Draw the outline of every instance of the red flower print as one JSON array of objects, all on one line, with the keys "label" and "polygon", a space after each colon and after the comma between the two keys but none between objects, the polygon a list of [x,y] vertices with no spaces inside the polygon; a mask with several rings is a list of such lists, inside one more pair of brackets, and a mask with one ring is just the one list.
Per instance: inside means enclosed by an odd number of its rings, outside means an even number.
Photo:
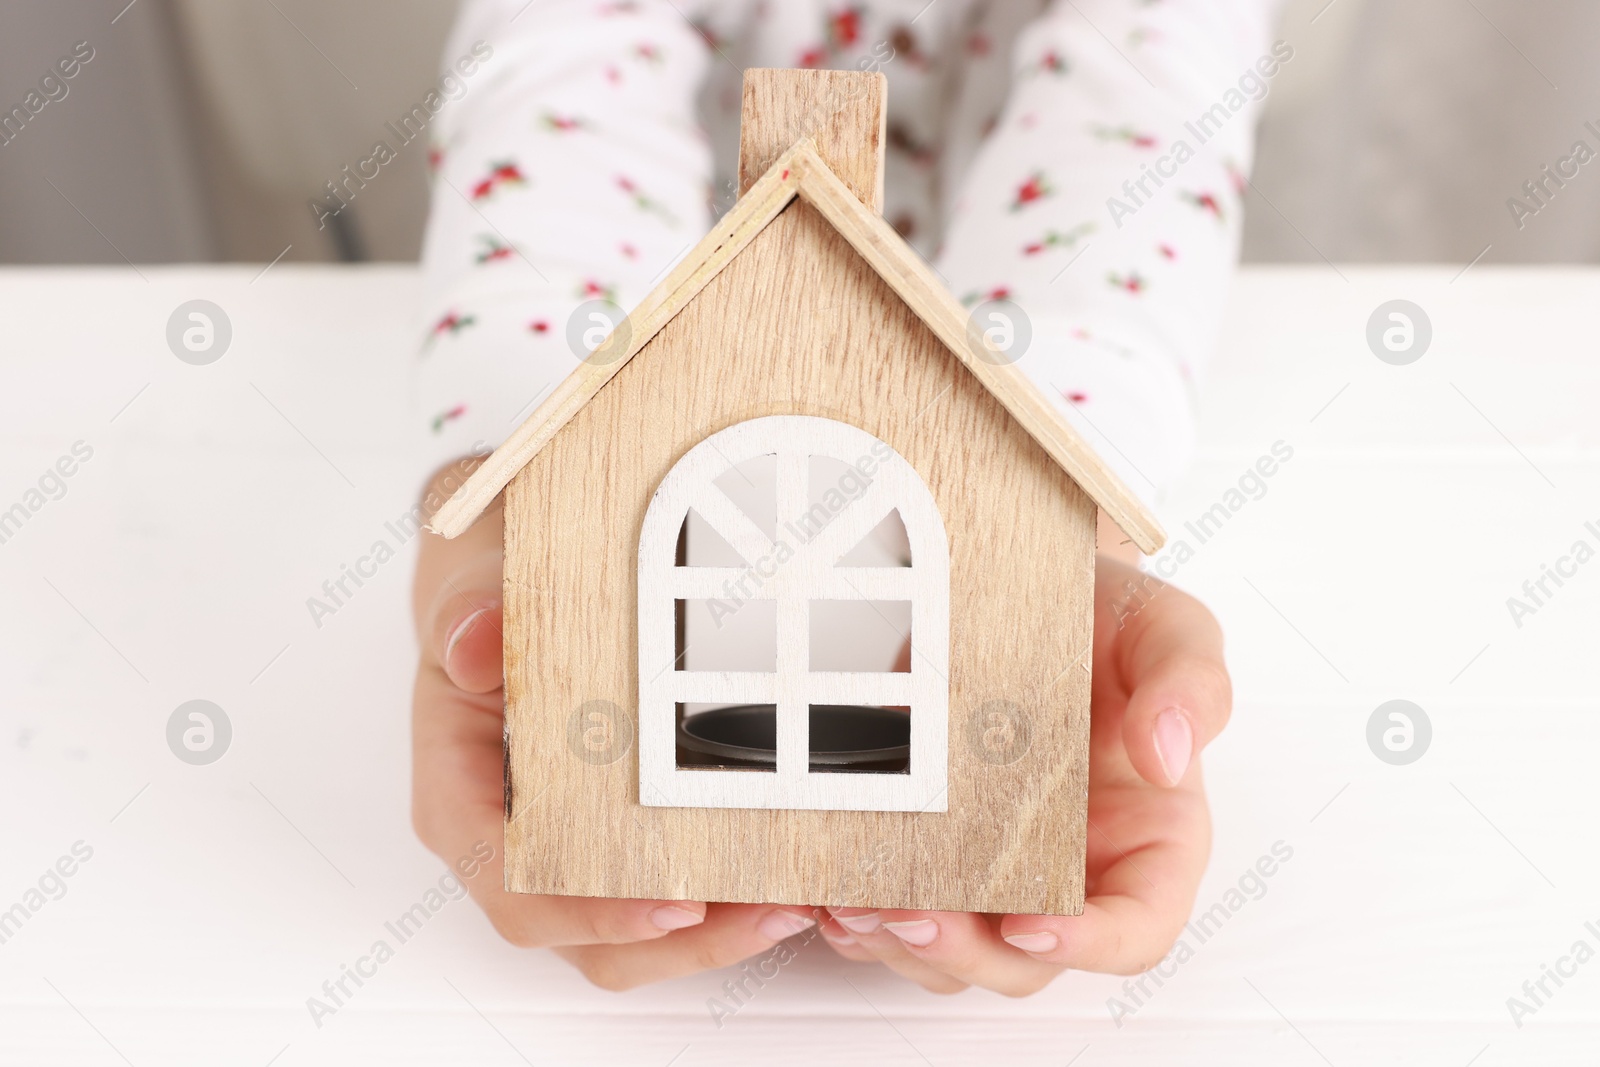
[{"label": "red flower print", "polygon": [[834,11],[824,17],[822,28],[822,42],[808,46],[798,54],[795,66],[806,69],[816,69],[826,65],[830,57],[857,44],[861,37],[863,8],[857,4]]},{"label": "red flower print", "polygon": [[1036,202],[1052,194],[1053,190],[1048,183],[1042,171],[1035,173],[1019,187],[1013,202],[1009,207],[1012,212],[1018,211],[1029,204]]},{"label": "red flower print", "polygon": [[1096,138],[1103,141],[1120,141],[1139,148],[1149,148],[1157,145],[1157,139],[1153,135],[1140,132],[1129,126],[1116,127],[1096,126],[1091,129]]},{"label": "red flower print", "polygon": [[1038,73],[1046,73],[1058,76],[1065,76],[1069,70],[1068,64],[1065,58],[1053,50],[1044,54],[1037,63],[1034,70]]},{"label": "red flower print", "polygon": [[1232,160],[1224,160],[1224,167],[1236,195],[1243,197],[1248,181],[1246,177]]},{"label": "red flower print", "polygon": [[1074,404],[1080,404],[1085,402],[1088,398],[1086,393],[1079,391],[1070,391],[1063,394],[1068,401]]},{"label": "red flower print", "polygon": [[1146,284],[1141,275],[1136,271],[1130,271],[1126,277],[1113,272],[1107,276],[1110,284],[1136,295],[1144,291]]},{"label": "red flower print", "polygon": [[581,118],[563,116],[548,112],[541,117],[541,125],[545,128],[554,132],[572,132],[586,128],[586,123]]},{"label": "red flower print", "polygon": [[634,52],[637,57],[649,63],[658,63],[663,59],[660,50],[652,43],[641,43],[635,46]]},{"label": "red flower print", "polygon": [[529,330],[536,334],[547,334],[551,326],[547,320],[540,319],[532,321],[529,325]]},{"label": "red flower print", "polygon": [[439,337],[447,333],[454,336],[464,329],[475,324],[476,318],[470,315],[463,316],[452,310],[437,321],[432,327],[424,349],[429,349]]},{"label": "red flower print", "polygon": [[1158,250],[1163,257],[1169,260],[1176,260],[1177,254],[1171,245],[1163,243],[1158,246]]},{"label": "red flower print", "polygon": [[516,163],[507,161],[491,164],[490,173],[472,186],[471,200],[481,200],[490,196],[502,185],[520,185],[526,183],[526,179]]},{"label": "red flower print", "polygon": [[860,35],[862,10],[858,7],[852,7],[835,13],[828,17],[826,28],[829,42],[836,49],[841,49],[856,43]]},{"label": "red flower print", "polygon": [[1224,217],[1222,207],[1213,194],[1206,192],[1198,193],[1182,192],[1179,197],[1195,206],[1214,215],[1220,222]]},{"label": "red flower print", "polygon": [[643,212],[656,215],[673,227],[677,225],[676,217],[664,205],[657,202],[643,192],[635,182],[627,176],[620,175],[615,179],[618,188],[628,195],[638,209]]},{"label": "red flower print", "polygon": [[437,335],[447,331],[453,335],[467,326],[474,324],[476,319],[472,316],[460,316],[456,311],[451,311],[440,319],[433,328],[433,333]]},{"label": "red flower print", "polygon": [[429,171],[437,171],[444,158],[445,153],[441,147],[435,145],[429,147],[427,158],[427,163]]},{"label": "red flower print", "polygon": [[986,56],[992,51],[992,42],[988,36],[980,32],[973,32],[966,39],[966,50],[969,55],[976,56]]},{"label": "red flower print", "polygon": [[461,417],[467,410],[465,405],[459,404],[452,408],[435,416],[431,423],[432,433],[439,434],[447,423]]},{"label": "red flower print", "polygon": [[616,303],[616,298],[615,286],[609,286],[595,280],[591,279],[585,281],[578,291],[578,295],[586,300],[600,299]]},{"label": "red flower print", "polygon": [[985,293],[975,291],[967,294],[961,298],[961,302],[964,306],[971,307],[983,302],[1004,300],[1011,299],[1011,290],[1005,286],[999,286]]},{"label": "red flower print", "polygon": [[1084,236],[1094,231],[1094,223],[1083,223],[1065,232],[1050,230],[1039,240],[1024,246],[1023,253],[1029,256],[1041,254],[1049,248],[1060,247],[1072,247]]},{"label": "red flower print", "polygon": [[622,77],[621,72],[615,65],[606,66],[605,73],[607,80],[613,84],[620,84]]},{"label": "red flower print", "polygon": [[488,235],[480,235],[479,240],[484,247],[475,257],[475,262],[480,265],[507,259],[513,255],[514,249],[510,246],[503,243],[496,238]]},{"label": "red flower print", "polygon": [[631,244],[625,242],[620,245],[620,250],[623,256],[629,259],[638,259],[638,249]]}]

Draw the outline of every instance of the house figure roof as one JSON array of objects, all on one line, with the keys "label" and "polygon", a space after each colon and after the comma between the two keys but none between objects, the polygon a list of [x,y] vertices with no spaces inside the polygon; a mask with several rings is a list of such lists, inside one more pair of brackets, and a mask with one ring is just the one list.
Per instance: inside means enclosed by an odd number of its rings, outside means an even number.
[{"label": "house figure roof", "polygon": [[983,340],[969,331],[969,312],[953,297],[928,265],[872,207],[866,206],[819,154],[812,138],[801,138],[766,169],[734,206],[668,275],[478,468],[433,518],[429,529],[450,538],[466,530],[531,459],[732,260],[798,196],[816,209],[1112,521],[1146,554],[1154,554],[1166,539],[1155,516],[1013,363],[985,356]]}]

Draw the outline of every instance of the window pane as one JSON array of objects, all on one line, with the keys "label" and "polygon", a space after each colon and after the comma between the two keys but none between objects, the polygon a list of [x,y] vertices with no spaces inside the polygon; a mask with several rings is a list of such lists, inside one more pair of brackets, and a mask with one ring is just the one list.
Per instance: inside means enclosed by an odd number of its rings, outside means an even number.
[{"label": "window pane", "polygon": [[677,766],[681,768],[706,768],[776,772],[776,736],[774,704],[738,705],[695,703],[678,703],[676,707],[677,729],[675,739]]},{"label": "window pane", "polygon": [[691,508],[687,513],[680,537],[680,544],[677,559],[679,566],[748,568],[750,564],[735,550],[722,535]]},{"label": "window pane", "polygon": [[772,673],[777,668],[777,602],[772,600],[749,600],[742,602],[718,599],[714,600],[677,600],[676,605],[683,625],[679,628],[676,669],[680,671],[742,671]]},{"label": "window pane", "polygon": [[776,480],[777,460],[776,453],[754,457],[735,465],[713,480],[713,484],[732,500],[770,540],[775,539],[777,528],[776,503]]},{"label": "window pane", "polygon": [[811,705],[809,727],[810,749],[810,773],[888,773],[909,774],[910,709],[902,706]]},{"label": "window pane", "polygon": [[810,671],[882,672],[906,672],[910,670],[906,648],[912,635],[912,605],[910,601],[812,600],[809,607]]},{"label": "window pane", "polygon": [[825,455],[811,455],[808,460],[807,510],[803,516],[790,517],[795,535],[802,541],[812,540],[841,514],[858,501],[870,486],[871,480],[850,463]]},{"label": "window pane", "polygon": [[907,531],[898,509],[892,511],[859,543],[841,556],[837,562],[837,566],[874,567],[909,567],[913,564]]}]

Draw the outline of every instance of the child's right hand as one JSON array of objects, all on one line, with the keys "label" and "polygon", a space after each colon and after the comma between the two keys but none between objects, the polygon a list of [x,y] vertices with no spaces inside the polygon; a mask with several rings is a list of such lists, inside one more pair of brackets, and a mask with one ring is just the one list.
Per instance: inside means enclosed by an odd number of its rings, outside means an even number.
[{"label": "child's right hand", "polygon": [[501,936],[516,946],[553,948],[596,985],[613,991],[736,963],[813,924],[807,908],[662,900],[630,900],[514,894],[504,889],[503,808],[502,510],[499,501],[468,531],[452,541],[423,532],[412,604],[420,650],[413,705],[413,824],[422,842],[449,865],[482,854],[485,841],[495,852],[465,884]]}]

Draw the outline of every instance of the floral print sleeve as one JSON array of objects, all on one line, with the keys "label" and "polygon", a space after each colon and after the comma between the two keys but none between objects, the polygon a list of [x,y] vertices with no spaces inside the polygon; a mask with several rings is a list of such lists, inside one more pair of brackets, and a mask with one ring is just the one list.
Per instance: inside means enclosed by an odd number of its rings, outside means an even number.
[{"label": "floral print sleeve", "polygon": [[577,364],[590,300],[632,307],[731,202],[741,68],[763,66],[883,70],[890,81],[886,216],[980,317],[998,300],[1027,320],[1028,345],[1018,364],[1140,494],[1151,500],[1182,468],[1193,440],[1193,387],[1215,340],[1236,250],[1256,109],[1292,49],[1269,40],[1276,0],[876,0],[468,0],[446,58],[484,42],[493,49],[461,99],[448,103],[432,126],[433,203],[424,255],[425,291],[417,361],[418,415],[439,461],[499,442]]},{"label": "floral print sleeve", "polygon": [[[953,183],[947,231],[936,266],[969,306],[1003,296],[1029,319],[1031,339],[1018,364],[1137,493],[1153,501],[1186,465],[1194,437],[1196,381],[1215,342],[1238,249],[1242,195],[1251,158],[1256,110],[1293,49],[1270,38],[1276,4],[1242,0],[1202,3],[1171,0],[1058,0],[1023,29],[1006,57],[982,51],[971,59],[956,107],[982,108],[986,89],[1010,67],[1010,93],[983,122],[991,129]],[[971,37],[986,38],[981,21]]]},{"label": "floral print sleeve", "polygon": [[579,363],[569,339],[569,320],[585,301],[609,300],[627,309],[647,294],[652,282],[709,227],[710,150],[695,120],[695,99],[707,63],[704,39],[664,0],[477,0],[468,4],[447,47],[447,61],[482,41],[492,50],[460,99],[446,104],[432,126],[432,201],[424,252],[423,321],[416,366],[416,406],[438,462],[497,444]]}]

